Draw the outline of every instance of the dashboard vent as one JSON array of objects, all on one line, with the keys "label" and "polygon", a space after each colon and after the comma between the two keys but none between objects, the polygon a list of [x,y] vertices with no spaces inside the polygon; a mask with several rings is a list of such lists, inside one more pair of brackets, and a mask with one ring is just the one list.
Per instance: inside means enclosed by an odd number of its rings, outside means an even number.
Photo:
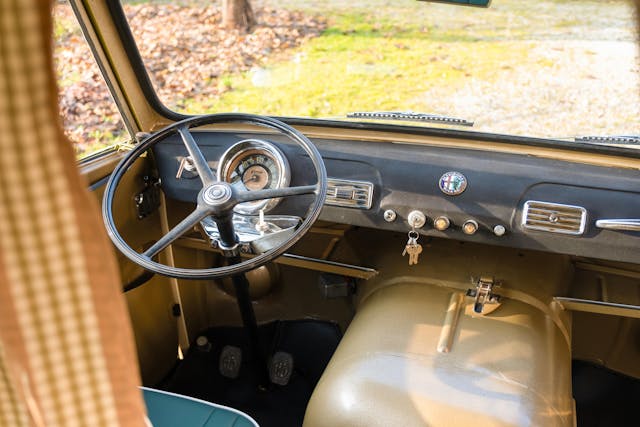
[{"label": "dashboard vent", "polygon": [[527,229],[574,235],[580,235],[584,233],[586,223],[587,211],[584,207],[536,201],[527,201],[524,206],[522,223],[523,227]]},{"label": "dashboard vent", "polygon": [[370,209],[372,204],[373,184],[369,182],[361,181],[356,181],[328,178],[327,183],[327,194],[325,204],[353,208],[366,209]]}]

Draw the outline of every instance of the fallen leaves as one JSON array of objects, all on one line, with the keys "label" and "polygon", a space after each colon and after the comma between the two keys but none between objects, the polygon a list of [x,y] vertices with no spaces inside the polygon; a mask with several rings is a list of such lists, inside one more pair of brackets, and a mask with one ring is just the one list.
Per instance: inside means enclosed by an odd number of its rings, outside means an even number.
[{"label": "fallen leaves", "polygon": [[[255,13],[258,23],[251,33],[224,29],[219,5],[199,6],[184,6],[165,4],[124,5],[126,16],[150,77],[160,99],[172,109],[183,109],[186,100],[197,98],[212,98],[232,89],[224,76],[248,71],[320,34],[326,27],[326,22],[322,17],[306,15],[300,12],[267,8],[256,9]],[[119,115],[82,35],[77,30],[56,34],[56,62],[59,81],[61,113],[66,131],[75,144],[79,153],[124,133]],[[54,9],[54,19],[64,21],[75,20],[69,5],[57,3]]]}]

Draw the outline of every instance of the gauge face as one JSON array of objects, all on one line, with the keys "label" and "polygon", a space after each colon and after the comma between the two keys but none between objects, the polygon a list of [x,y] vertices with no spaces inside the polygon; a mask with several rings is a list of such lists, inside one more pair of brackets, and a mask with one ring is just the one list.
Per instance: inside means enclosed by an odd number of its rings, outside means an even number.
[{"label": "gauge face", "polygon": [[225,180],[233,184],[242,183],[244,189],[251,191],[260,190],[268,188],[277,188],[279,179],[280,172],[275,160],[269,155],[258,150],[248,150],[236,157],[231,163],[226,173]]},{"label": "gauge face", "polygon": [[[286,187],[289,183],[289,168],[285,157],[274,145],[264,141],[251,139],[242,141],[234,145],[225,152],[220,160],[218,179],[231,183],[235,187],[242,191],[253,191]],[[271,199],[244,203],[235,206],[236,212],[247,214],[255,214],[262,210],[268,211],[278,203],[279,199]]]},{"label": "gauge face", "polygon": [[242,181],[245,186],[248,190],[258,190],[263,189],[268,186],[272,181],[270,174],[266,168],[261,165],[252,165],[242,173]]}]

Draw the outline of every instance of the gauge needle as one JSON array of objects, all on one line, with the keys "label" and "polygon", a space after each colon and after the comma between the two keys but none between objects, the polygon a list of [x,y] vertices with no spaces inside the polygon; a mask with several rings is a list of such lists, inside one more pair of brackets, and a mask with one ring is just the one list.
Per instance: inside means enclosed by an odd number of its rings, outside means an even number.
[{"label": "gauge needle", "polygon": [[246,183],[248,182],[255,181],[259,180],[259,179],[258,175],[254,174],[249,178],[249,179],[242,181]]}]

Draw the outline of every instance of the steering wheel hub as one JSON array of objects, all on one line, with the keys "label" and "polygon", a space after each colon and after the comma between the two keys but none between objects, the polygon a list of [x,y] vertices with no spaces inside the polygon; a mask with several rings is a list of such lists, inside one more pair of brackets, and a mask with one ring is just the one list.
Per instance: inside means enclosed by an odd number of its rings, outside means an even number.
[{"label": "steering wheel hub", "polygon": [[232,191],[230,185],[226,183],[222,182],[217,182],[204,189],[202,196],[204,201],[209,205],[214,206],[218,206],[227,202],[231,199],[232,195]]}]

